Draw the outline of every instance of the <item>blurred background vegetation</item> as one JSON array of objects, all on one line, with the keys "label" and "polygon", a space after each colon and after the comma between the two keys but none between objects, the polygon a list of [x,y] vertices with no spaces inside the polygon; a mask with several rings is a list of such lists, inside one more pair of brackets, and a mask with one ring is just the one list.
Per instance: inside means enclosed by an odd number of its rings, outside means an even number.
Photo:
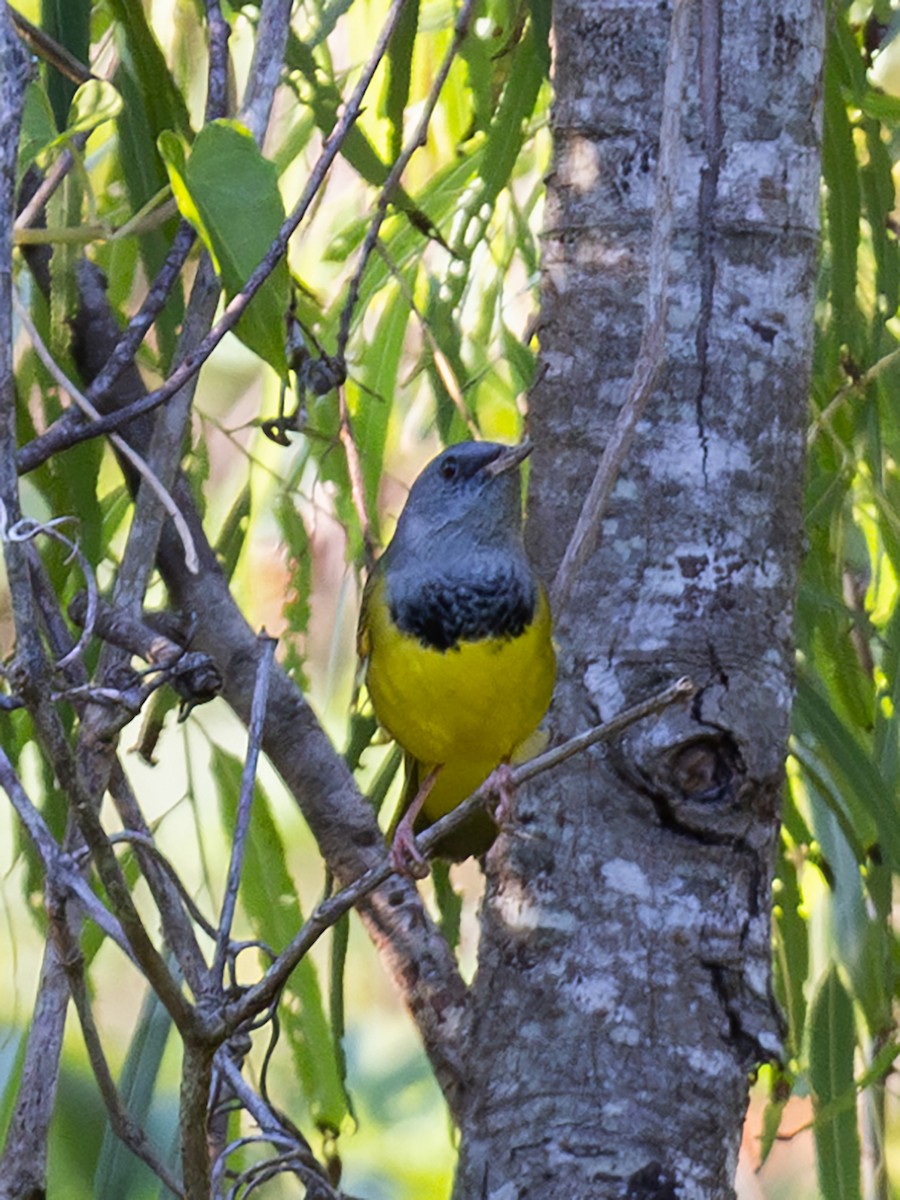
[{"label": "blurred background vegetation", "polygon": [[[354,629],[367,540],[384,544],[415,472],[442,444],[475,434],[511,442],[521,435],[535,365],[543,176],[550,166],[548,3],[482,0],[361,281],[359,304],[347,309],[348,288],[388,169],[411,134],[452,38],[457,9],[447,0],[409,2],[359,120],[291,245],[287,273],[256,304],[256,317],[219,345],[200,375],[185,467],[249,623],[268,629],[338,748],[347,746],[356,696]],[[900,867],[900,412],[897,160],[900,156],[900,39],[889,3],[828,4],[818,337],[810,411],[806,557],[798,606],[798,689],[774,924],[775,988],[786,1018],[785,1065],[763,1068],[754,1090],[737,1184],[741,1200],[900,1197],[900,1096],[898,1090],[896,875]],[[55,247],[49,304],[21,269],[16,286],[47,344],[64,364],[74,262],[84,252],[101,266],[122,322],[132,314],[166,255],[181,206],[214,253],[228,294],[241,285],[295,201],[386,16],[385,0],[311,0],[297,10],[263,160],[231,128],[203,129],[207,51],[202,4],[191,0],[38,0],[14,5],[105,82],[78,88],[44,66],[29,96],[20,166],[47,169],[68,145],[76,163],[48,206],[45,239]],[[451,1124],[416,1037],[362,931],[351,921],[345,970],[341,932],[323,941],[290,982],[270,1063],[266,1036],[253,1047],[248,1068],[326,1156],[340,1156],[345,1190],[372,1200],[441,1200],[449,1194],[454,1155]],[[126,765],[154,834],[202,909],[219,909],[245,733],[221,700],[177,724],[170,710],[151,765],[131,753]],[[176,1138],[179,1047],[160,1008],[118,951],[85,932],[97,1018],[129,1104],[165,1148]],[[313,841],[276,775],[263,764],[236,934],[280,946],[322,894],[326,879]],[[40,863],[6,806],[0,809],[0,1130],[11,1112],[44,937]],[[160,1195],[159,1183],[112,1139],[75,1022],[70,1023],[52,1150],[50,1195],[135,1199]],[[111,452],[98,440],[71,449],[23,479],[25,511],[40,519],[78,513],[82,546],[103,588],[115,576],[131,506]],[[308,363],[338,347],[348,315],[344,396],[360,458],[365,506],[352,500],[336,393],[315,394]],[[57,833],[65,820],[60,797],[33,747],[26,715],[5,713],[0,740]],[[23,435],[41,432],[64,401],[24,333],[16,346]],[[280,446],[262,433],[281,403],[283,308],[291,293],[308,357],[290,377],[296,428]],[[150,388],[169,373],[197,250],[138,358]],[[259,5],[227,5],[234,95],[239,103],[254,44]],[[469,862],[450,873],[463,899],[459,952],[467,973],[474,969],[479,871]],[[374,743],[361,755],[360,783],[379,791],[390,768],[389,747]],[[52,547],[44,557],[65,601],[84,585],[77,566]],[[13,648],[6,593],[0,633],[4,655]],[[296,1195],[299,1184],[270,1182],[265,1196]],[[256,950],[240,959],[248,980],[260,969]],[[123,748],[140,740],[139,721],[123,734]]]}]

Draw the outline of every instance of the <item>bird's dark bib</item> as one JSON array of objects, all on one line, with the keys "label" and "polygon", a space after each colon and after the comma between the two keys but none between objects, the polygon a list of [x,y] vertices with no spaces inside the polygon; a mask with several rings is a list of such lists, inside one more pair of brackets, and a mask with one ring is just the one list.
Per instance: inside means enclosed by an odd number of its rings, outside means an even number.
[{"label": "bird's dark bib", "polygon": [[521,635],[533,619],[537,601],[537,589],[533,581],[513,569],[502,570],[468,579],[452,578],[430,579],[419,584],[415,591],[391,600],[391,617],[401,631],[419,639],[422,644],[443,652],[454,648],[462,641],[477,641],[490,638],[514,638]]}]

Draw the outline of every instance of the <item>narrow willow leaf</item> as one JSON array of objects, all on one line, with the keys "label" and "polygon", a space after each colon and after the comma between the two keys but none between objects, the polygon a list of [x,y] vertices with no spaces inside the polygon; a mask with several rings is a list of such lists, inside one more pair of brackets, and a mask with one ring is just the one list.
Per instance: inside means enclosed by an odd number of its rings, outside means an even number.
[{"label": "narrow willow leaf", "polygon": [[432,877],[436,902],[440,916],[440,928],[449,945],[454,949],[458,947],[460,934],[462,907],[462,897],[454,888],[450,879],[450,864],[443,860],[435,860],[432,864]]},{"label": "narrow willow leaf", "polygon": [[221,563],[226,578],[230,580],[233,575],[246,538],[251,510],[251,489],[248,482],[239,492],[226,516],[215,545],[215,552]]},{"label": "narrow willow leaf", "polygon": [[353,422],[353,430],[359,452],[364,481],[366,507],[371,520],[377,521],[377,501],[383,470],[385,442],[397,392],[400,363],[411,312],[409,299],[402,289],[395,287],[380,318],[363,364],[363,380],[366,390],[361,390]]},{"label": "narrow willow leaf", "polygon": [[891,863],[894,870],[900,870],[900,827],[895,796],[888,792],[872,758],[801,672],[798,684],[795,710],[798,730],[808,729],[816,741],[816,753],[840,776],[843,796],[858,836],[866,847],[873,831],[887,861]]},{"label": "narrow willow leaf", "polygon": [[[783,837],[778,858],[777,877],[774,889],[773,936],[773,981],[776,998],[787,1020],[786,1058],[798,1058],[802,1044],[806,1017],[806,983],[809,959],[809,930],[801,912],[802,900],[794,861],[785,852]],[[793,805],[789,798],[786,804]]]},{"label": "narrow willow leaf", "polygon": [[841,332],[842,340],[854,345],[859,324],[856,296],[857,254],[859,239],[860,200],[859,178],[851,128],[841,88],[844,76],[842,50],[839,44],[840,37],[849,37],[842,15],[828,25],[836,32],[828,40],[824,69],[824,129],[822,162],[827,191],[828,240],[831,266],[831,297],[834,310],[833,323]]},{"label": "narrow willow leaf", "polygon": [[[154,993],[148,990],[135,1026],[118,1083],[120,1098],[128,1114],[139,1128],[146,1129],[164,1053],[172,1023],[170,1017]],[[107,1122],[94,1180],[94,1194],[99,1197],[127,1196],[136,1167],[134,1157]],[[138,1170],[144,1177],[144,1186],[149,1187],[155,1177],[142,1163]]]},{"label": "narrow willow leaf", "polygon": [[[811,1006],[810,1023],[810,1081],[813,1089],[814,1129],[819,1186],[822,1200],[860,1200],[860,1147],[854,1098],[856,1092],[853,1074],[855,1039],[852,1002],[833,966],[828,972],[817,991]],[[849,1109],[824,1114],[824,1107],[837,1104],[847,1098],[850,1103]]]},{"label": "narrow willow leaf", "polygon": [[[87,68],[90,60],[90,40],[91,0],[41,0],[41,26],[53,39],[59,43],[77,60]],[[47,68],[47,91],[58,129],[64,130],[71,100],[78,86],[73,80],[54,68]]]},{"label": "narrow willow leaf", "polygon": [[185,99],[172,77],[162,51],[146,17],[144,6],[129,0],[109,0],[109,6],[115,19],[117,33],[121,36],[120,51],[123,63],[136,82],[141,105],[154,139],[164,130],[172,130],[189,139],[192,131]]},{"label": "narrow willow leaf", "polygon": [[[123,107],[117,119],[119,162],[130,206],[133,212],[139,211],[169,183],[156,143],[160,130],[155,130],[151,118],[156,115],[148,112],[139,80],[126,61],[121,64],[113,79],[123,99]],[[171,363],[184,313],[184,297],[183,284],[179,278],[155,324],[158,336],[161,369],[165,372]],[[174,218],[158,229],[146,231],[137,239],[141,260],[148,278],[155,276],[165,260],[178,219]]]},{"label": "narrow willow leaf", "polygon": [[390,143],[390,156],[393,160],[400,154],[403,144],[404,116],[410,93],[411,68],[419,17],[419,0],[407,0],[392,34],[387,51],[387,65],[388,71],[383,100],[383,113],[391,124]]}]

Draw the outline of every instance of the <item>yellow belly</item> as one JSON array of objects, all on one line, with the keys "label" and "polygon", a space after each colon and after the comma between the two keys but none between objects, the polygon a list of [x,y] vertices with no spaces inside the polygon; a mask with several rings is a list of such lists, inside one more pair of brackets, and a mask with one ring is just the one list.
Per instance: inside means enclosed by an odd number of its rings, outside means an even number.
[{"label": "yellow belly", "polygon": [[542,588],[534,620],[521,636],[465,642],[444,652],[427,647],[391,624],[382,596],[373,595],[367,623],[368,645],[367,683],[378,720],[405,750],[425,766],[449,764],[444,785],[439,780],[427,809],[430,820],[453,807],[481,782],[494,767],[512,756],[517,746],[533,733],[549,706],[555,678],[555,658],[552,643],[549,607]]}]

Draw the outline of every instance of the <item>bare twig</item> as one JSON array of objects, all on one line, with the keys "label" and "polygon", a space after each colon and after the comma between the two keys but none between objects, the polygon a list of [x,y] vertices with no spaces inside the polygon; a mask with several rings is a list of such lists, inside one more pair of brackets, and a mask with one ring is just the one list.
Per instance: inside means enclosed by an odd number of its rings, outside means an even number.
[{"label": "bare twig", "polygon": [[675,0],[671,20],[660,132],[653,221],[649,252],[649,272],[645,318],[641,341],[625,400],[608,440],[551,589],[551,606],[557,619],[566,607],[579,572],[596,545],[602,515],[634,437],[638,423],[652,394],[664,362],[667,312],[669,263],[674,217],[674,195],[680,151],[681,111],[691,0]]},{"label": "bare twig", "polygon": [[357,265],[349,285],[347,299],[342,310],[335,357],[344,364],[352,317],[358,300],[362,279],[369,259],[378,241],[379,233],[395,190],[405,169],[416,150],[427,144],[427,132],[433,113],[454,60],[468,31],[475,0],[464,0],[454,24],[454,34],[423,107],[420,119],[411,137],[393,164],[381,191],[369,225]]},{"label": "bare twig", "polygon": [[[184,545],[186,566],[195,573],[199,564],[191,535],[177,506],[157,477],[144,461],[119,434],[111,434],[110,440],[153,490],[178,531]],[[28,333],[36,352],[46,368],[57,382],[85,414],[95,421],[100,420],[100,414],[93,404],[61,370],[46,346],[17,295],[13,292],[13,302],[17,316]]]},{"label": "bare twig", "polygon": [[[322,1184],[327,1186],[327,1178],[322,1166],[315,1157],[309,1145],[298,1129],[285,1115],[278,1112],[247,1083],[238,1066],[230,1056],[226,1047],[221,1047],[216,1056],[216,1068],[223,1076],[235,1098],[254,1120],[265,1138],[290,1150],[302,1166]],[[216,1176],[224,1167],[224,1158],[231,1148],[227,1146],[216,1169]]]},{"label": "bare twig", "polygon": [[267,0],[261,7],[255,33],[254,51],[239,117],[251,132],[258,144],[262,146],[269,122],[274,96],[283,68],[285,48],[289,32],[292,0]]},{"label": "bare twig", "polygon": [[75,150],[82,150],[88,138],[88,133],[75,134],[72,140],[72,147],[66,147],[48,170],[42,181],[18,215],[14,223],[14,231],[19,234],[33,224],[74,164],[75,160]]},{"label": "bare twig", "polygon": [[222,13],[219,0],[206,0],[206,15],[207,19],[209,66],[207,76],[207,92],[205,118],[207,122],[228,116],[228,74],[229,68],[228,45],[230,28]]},{"label": "bare twig", "polygon": [[[91,384],[87,394],[94,401],[103,396],[131,363],[147,332],[165,305],[196,238],[193,228],[185,221],[180,222],[165,260],[138,311],[131,319],[109,360]],[[50,427],[43,436],[51,445],[53,437],[66,434],[66,427],[78,419],[75,413],[68,412]],[[68,445],[63,436],[57,449],[61,449]]]},{"label": "bare twig", "polygon": [[188,893],[177,873],[156,845],[121,763],[117,760],[111,769],[109,789],[118,814],[127,828],[121,833],[110,837],[111,844],[126,839],[134,845],[136,857],[159,912],[166,939],[193,994],[196,998],[202,993],[207,977],[207,967],[190,922],[185,916],[184,908],[203,930],[211,936],[210,926]]},{"label": "bare twig", "polygon": [[71,857],[63,852],[39,811],[27,795],[6,753],[0,747],[0,785],[6,793],[22,825],[38,852],[49,884],[57,894],[70,896],[78,905],[83,914],[90,919],[133,961],[133,957],[120,925],[103,905],[77,870]]},{"label": "bare twig", "polygon": [[78,85],[95,78],[92,72],[63,45],[44,31],[30,22],[19,12],[10,6],[10,15],[12,23],[19,35],[32,51],[51,65],[66,78]]},{"label": "bare twig", "polygon": [[30,541],[42,533],[65,546],[69,552],[68,562],[73,556],[77,560],[86,584],[85,618],[81,637],[56,663],[57,668],[63,669],[82,654],[92,632],[97,606],[97,585],[91,565],[82,553],[77,543],[60,532],[59,525],[75,521],[75,517],[57,517],[45,522],[40,522],[27,518],[22,518],[9,527],[5,503],[0,498],[0,543]]},{"label": "bare twig", "polygon": [[812,446],[823,428],[829,426],[834,416],[850,398],[862,396],[870,384],[891,368],[900,363],[900,346],[878,360],[864,372],[857,377],[849,380],[837,391],[829,402],[816,416],[812,422],[807,433],[807,448]]},{"label": "bare twig", "polygon": [[242,870],[256,780],[256,773],[265,721],[271,673],[277,641],[263,632],[258,639],[259,649],[256,679],[248,731],[248,749],[245,757],[228,873],[219,924],[211,977],[218,983],[222,980]]},{"label": "bare twig", "polygon": [[[55,949],[47,945],[15,1101],[0,1162],[0,1197],[45,1194],[48,1134],[55,1101],[59,1062],[68,1001],[68,987]],[[12,27],[12,11],[6,3],[0,5],[0,144],[0,496],[11,524],[22,516],[15,473],[16,433],[16,398],[13,364],[14,331],[12,317],[12,228],[15,209],[16,164],[25,90],[30,72],[29,58]],[[37,690],[49,673],[38,633],[27,546],[6,542],[3,549],[17,638],[17,667],[24,675],[22,691],[27,702],[35,699]]]}]

